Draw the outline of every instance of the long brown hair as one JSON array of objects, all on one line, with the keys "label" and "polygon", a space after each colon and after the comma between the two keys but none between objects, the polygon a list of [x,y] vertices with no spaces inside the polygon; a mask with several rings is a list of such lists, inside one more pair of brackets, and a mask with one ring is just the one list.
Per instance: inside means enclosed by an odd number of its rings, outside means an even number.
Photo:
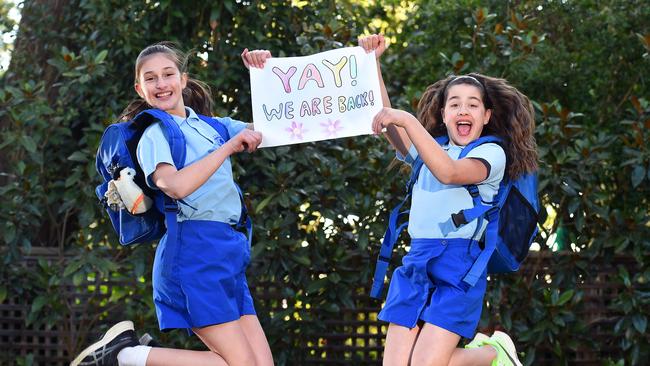
[{"label": "long brown hair", "polygon": [[464,84],[473,85],[479,89],[486,109],[493,109],[489,122],[483,127],[482,136],[491,135],[500,137],[504,142],[504,149],[507,157],[506,174],[511,179],[515,179],[523,174],[535,171],[538,166],[538,157],[534,135],[535,121],[533,106],[528,97],[512,86],[504,79],[491,77],[475,73],[462,76],[450,76],[429,86],[424,93],[418,104],[418,119],[433,137],[447,135],[447,130],[442,118],[442,109],[445,104],[447,91],[451,85]]},{"label": "long brown hair", "polygon": [[[211,91],[208,85],[198,80],[188,77],[187,83],[182,92],[184,105],[193,109],[196,113],[211,116],[213,108],[213,103]],[[138,78],[143,62],[149,57],[155,54],[161,54],[174,62],[181,74],[187,74],[187,66],[189,57],[189,53],[184,53],[177,49],[173,43],[169,42],[161,42],[149,46],[143,49],[138,56],[135,63],[135,78],[134,82],[138,84]],[[138,98],[130,102],[120,115],[119,120],[124,121],[130,120],[143,110],[152,108],[144,99]]]}]

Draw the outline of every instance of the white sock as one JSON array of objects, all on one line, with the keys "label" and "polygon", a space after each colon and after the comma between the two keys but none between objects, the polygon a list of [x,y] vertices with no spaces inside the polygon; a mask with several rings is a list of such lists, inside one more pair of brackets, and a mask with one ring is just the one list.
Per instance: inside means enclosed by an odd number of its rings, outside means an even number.
[{"label": "white sock", "polygon": [[146,366],[146,361],[149,353],[152,347],[148,346],[139,345],[134,347],[126,347],[119,352],[117,356],[119,366]]}]

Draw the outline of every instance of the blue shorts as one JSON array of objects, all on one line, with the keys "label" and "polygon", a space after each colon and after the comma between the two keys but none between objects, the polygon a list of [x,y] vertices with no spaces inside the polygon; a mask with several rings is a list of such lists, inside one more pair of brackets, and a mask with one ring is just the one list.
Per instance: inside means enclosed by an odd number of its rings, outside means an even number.
[{"label": "blue shorts", "polygon": [[402,260],[402,266],[396,268],[392,276],[385,304],[378,317],[381,320],[414,329],[419,320],[435,325],[467,338],[472,338],[480,320],[486,286],[486,272],[485,270],[474,287],[467,286],[461,281],[481,252],[478,242],[467,239],[412,239],[410,252]]},{"label": "blue shorts", "polygon": [[250,259],[250,250],[246,236],[242,233],[235,230],[229,225],[221,222],[191,220],[178,222],[177,240],[170,244],[166,234],[161,240],[157,248],[153,269],[153,297],[160,329],[164,331],[176,328],[190,328],[219,324],[239,319],[243,315],[256,315],[246,278],[245,271]]}]

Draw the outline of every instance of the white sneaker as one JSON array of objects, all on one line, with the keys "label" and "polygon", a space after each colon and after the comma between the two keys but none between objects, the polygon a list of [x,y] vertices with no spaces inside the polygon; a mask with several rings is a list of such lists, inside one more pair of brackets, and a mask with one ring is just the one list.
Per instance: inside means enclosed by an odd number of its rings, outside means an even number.
[{"label": "white sneaker", "polygon": [[466,345],[465,346],[466,349],[478,348],[484,345],[484,341],[490,339],[488,338],[490,337],[485,334],[478,332],[475,336],[471,342]]}]

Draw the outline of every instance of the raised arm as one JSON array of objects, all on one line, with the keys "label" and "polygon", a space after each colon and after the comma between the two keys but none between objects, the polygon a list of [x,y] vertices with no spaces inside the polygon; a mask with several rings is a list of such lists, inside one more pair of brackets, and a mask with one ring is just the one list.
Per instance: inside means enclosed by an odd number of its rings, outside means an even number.
[{"label": "raised arm", "polygon": [[488,172],[487,167],[479,160],[470,158],[466,158],[458,160],[452,160],[442,148],[431,136],[421,123],[411,114],[404,111],[388,108],[384,108],[381,112],[376,115],[373,121],[373,130],[376,134],[383,129],[392,125],[405,131],[417,150],[419,156],[427,167],[438,180],[444,184],[454,184],[458,185],[473,184],[478,184],[487,178]]},{"label": "raised arm", "polygon": [[[391,108],[391,105],[382,75],[379,59],[387,47],[385,39],[383,35],[373,35],[359,38],[359,45],[367,52],[375,51],[379,81],[382,98],[383,106],[387,108]],[[403,128],[396,127],[395,125],[390,125],[386,127],[384,135],[393,147],[401,154],[406,155],[411,145],[411,141]]]},{"label": "raised arm", "polygon": [[158,163],[152,177],[153,183],[168,196],[175,199],[183,199],[195,191],[209,179],[221,166],[227,158],[233,154],[244,151],[253,152],[261,142],[262,137],[259,132],[244,129],[226,143],[203,158],[179,170],[173,165],[166,163]]}]

